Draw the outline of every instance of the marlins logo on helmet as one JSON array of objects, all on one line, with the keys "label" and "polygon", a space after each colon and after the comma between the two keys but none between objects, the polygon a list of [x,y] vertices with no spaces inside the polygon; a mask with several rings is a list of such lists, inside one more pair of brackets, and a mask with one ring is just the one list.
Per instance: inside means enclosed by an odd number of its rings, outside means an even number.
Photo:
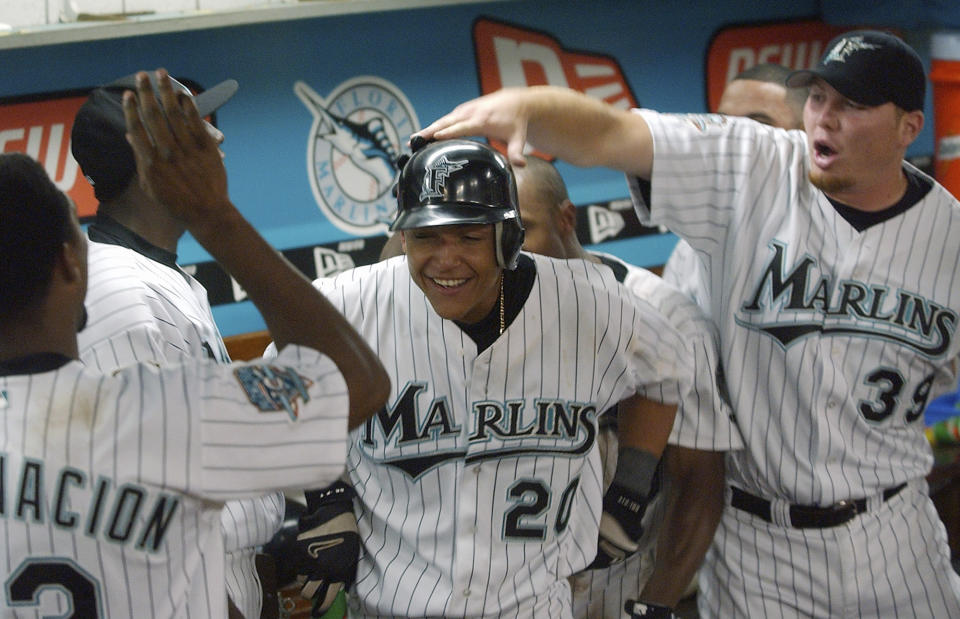
[{"label": "marlins logo on helmet", "polygon": [[384,230],[395,213],[395,204],[391,191],[396,175],[395,163],[402,147],[419,128],[419,121],[411,104],[399,89],[385,80],[370,76],[354,77],[335,87],[327,98],[322,97],[303,81],[296,82],[293,90],[315,117],[309,133],[307,153],[308,173],[315,198],[321,209],[338,228],[352,234],[365,235]]}]

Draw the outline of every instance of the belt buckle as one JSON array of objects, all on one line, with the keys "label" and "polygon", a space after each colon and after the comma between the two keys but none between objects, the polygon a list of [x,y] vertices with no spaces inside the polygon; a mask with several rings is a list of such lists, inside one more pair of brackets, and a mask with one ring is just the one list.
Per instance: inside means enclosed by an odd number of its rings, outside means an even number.
[{"label": "belt buckle", "polygon": [[842,524],[854,518],[862,511],[857,501],[845,499],[838,502],[830,506],[829,510],[835,514],[838,521],[837,524]]},{"label": "belt buckle", "polygon": [[864,510],[853,500],[843,500],[825,507],[791,506],[791,525],[796,528],[828,528],[841,525],[852,519]]}]

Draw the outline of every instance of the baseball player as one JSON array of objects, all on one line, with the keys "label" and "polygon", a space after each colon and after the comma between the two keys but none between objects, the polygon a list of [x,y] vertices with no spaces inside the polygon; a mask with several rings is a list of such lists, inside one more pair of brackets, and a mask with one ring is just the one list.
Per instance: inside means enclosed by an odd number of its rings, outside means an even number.
[{"label": "baseball player", "polygon": [[[788,87],[786,83],[791,71],[782,65],[763,63],[744,70],[733,78],[725,87],[716,111],[723,115],[747,117],[763,124],[784,129],[803,129],[803,108],[807,95],[807,89],[800,87]],[[708,292],[702,282],[704,269],[698,265],[700,259],[688,243],[680,239],[663,268],[663,279],[690,295],[704,311],[709,312]]]},{"label": "baseball player", "polygon": [[[89,228],[89,287],[86,302],[89,318],[87,328],[78,335],[82,362],[105,372],[140,361],[153,360],[160,364],[186,357],[209,358],[228,364],[230,359],[212,315],[205,288],[176,264],[177,243],[187,228],[161,205],[151,198],[138,183],[133,152],[125,138],[126,130],[121,102],[123,92],[135,86],[133,74],[93,90],[76,115],[72,129],[71,146],[74,157],[93,186],[99,203],[96,221]],[[221,517],[227,554],[226,581],[231,603],[244,618],[259,618],[261,611],[261,587],[255,564],[256,549],[271,539],[283,518],[284,501],[281,492],[226,503]],[[238,84],[230,79],[198,95],[194,100],[202,117],[208,116],[233,96]],[[219,143],[224,136],[209,123],[206,127]],[[188,93],[186,87],[173,80],[174,86]]]},{"label": "baseball player", "polygon": [[[462,616],[571,617],[569,577],[596,559],[601,510],[626,528],[618,539],[603,540],[611,553],[636,545],[637,530],[605,498],[596,443],[598,415],[616,401],[628,399],[623,446],[651,453],[652,466],[638,455],[635,471],[650,478],[673,423],[676,400],[688,387],[692,370],[680,354],[683,339],[647,304],[630,295],[603,265],[520,254],[523,236],[513,175],[502,155],[477,142],[463,140],[419,147],[402,169],[398,182],[398,215],[392,226],[401,236],[404,255],[314,282],[384,359],[394,389],[386,407],[352,436],[347,473],[357,496],[356,509],[362,552],[350,598],[351,616]],[[631,434],[633,416],[641,401],[662,428],[661,436]],[[617,491],[625,509],[643,510],[643,492],[631,488]]]},{"label": "baseball player", "polygon": [[[525,166],[516,168],[519,204],[526,232],[523,249],[558,258],[586,260],[611,267],[617,280],[658,309],[684,337],[687,356],[693,360],[696,375],[692,390],[682,398],[665,454],[665,486],[647,508],[643,537],[639,551],[622,562],[603,569],[588,569],[572,579],[574,617],[630,618],[624,607],[634,599],[665,608],[674,607],[693,578],[711,541],[723,505],[723,451],[742,448],[742,443],[732,421],[729,406],[721,396],[717,375],[718,359],[715,329],[690,300],[650,271],[629,265],[612,256],[585,251],[576,236],[576,208],[569,199],[563,179],[553,165],[542,159],[527,156]],[[617,464],[616,412],[603,415],[598,440],[606,485],[610,483]],[[660,523],[666,523],[658,561],[654,561]]]},{"label": "baseball player", "polygon": [[[85,320],[87,245],[68,197],[58,191],[39,164],[21,153],[0,155],[0,208],[2,212],[0,294],[0,403],[5,419],[0,459],[3,555],[0,577],[4,583],[3,616],[179,616],[227,617],[220,512],[224,500],[255,496],[278,487],[311,485],[331,481],[344,470],[348,429],[359,425],[384,402],[389,383],[376,357],[331,305],[261,238],[228,200],[223,163],[189,97],[177,95],[164,72],[157,72],[166,118],[144,73],[137,78],[138,97],[128,96],[124,104],[141,181],[247,290],[282,349],[275,361],[226,365],[194,357],[163,366],[148,361],[107,373],[80,364],[76,335]],[[304,325],[303,314],[319,319]]]},{"label": "baseball player", "polygon": [[666,225],[707,257],[711,313],[720,333],[720,352],[734,411],[746,447],[727,458],[727,504],[700,574],[699,612],[707,617],[960,617],[960,579],[951,567],[945,529],[927,492],[925,477],[933,458],[921,428],[925,402],[957,384],[960,344],[956,331],[960,301],[955,272],[960,260],[960,205],[942,186],[902,160],[924,123],[925,70],[917,54],[897,37],[876,31],[850,31],[831,41],[816,68],[791,75],[790,84],[811,87],[804,111],[804,132],[783,132],[748,120],[711,115],[678,116],[647,111],[624,112],[569,90],[549,88],[504,90],[460,106],[418,134],[429,139],[481,134],[507,141],[511,160],[521,165],[524,142],[576,164],[608,166],[626,172],[642,220]]}]

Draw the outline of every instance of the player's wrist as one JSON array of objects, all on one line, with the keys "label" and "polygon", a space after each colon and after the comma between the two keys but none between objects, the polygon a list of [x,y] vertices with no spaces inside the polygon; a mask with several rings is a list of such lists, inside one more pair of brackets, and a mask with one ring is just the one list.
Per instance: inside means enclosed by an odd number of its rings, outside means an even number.
[{"label": "player's wrist", "polygon": [[645,497],[650,496],[660,458],[649,451],[635,447],[623,446],[618,449],[618,457],[616,470],[612,482],[620,486],[628,489],[633,493]]}]

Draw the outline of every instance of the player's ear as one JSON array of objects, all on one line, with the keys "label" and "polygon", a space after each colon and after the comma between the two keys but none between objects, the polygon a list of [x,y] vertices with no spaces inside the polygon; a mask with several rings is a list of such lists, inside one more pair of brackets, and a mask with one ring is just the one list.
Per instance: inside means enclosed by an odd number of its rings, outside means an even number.
[{"label": "player's ear", "polygon": [[558,207],[559,213],[559,217],[558,219],[562,227],[562,231],[565,233],[575,232],[576,228],[576,207],[569,199],[565,199]]},{"label": "player's ear", "polygon": [[904,112],[900,120],[901,141],[904,147],[908,146],[914,141],[921,131],[924,125],[924,115],[922,111],[916,110],[917,111]]},{"label": "player's ear", "polygon": [[64,282],[72,283],[80,283],[86,275],[86,253],[82,245],[83,239],[70,239],[62,243],[55,266]]}]

